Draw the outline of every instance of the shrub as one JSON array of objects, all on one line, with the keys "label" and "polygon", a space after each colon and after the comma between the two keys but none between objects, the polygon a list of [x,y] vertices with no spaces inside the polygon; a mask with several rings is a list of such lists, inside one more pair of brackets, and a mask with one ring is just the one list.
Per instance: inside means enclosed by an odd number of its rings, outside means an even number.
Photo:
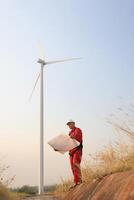
[{"label": "shrub", "polygon": [[7,186],[4,186],[1,182],[0,184],[0,200],[17,200],[17,199],[16,195],[14,195],[5,187]]}]

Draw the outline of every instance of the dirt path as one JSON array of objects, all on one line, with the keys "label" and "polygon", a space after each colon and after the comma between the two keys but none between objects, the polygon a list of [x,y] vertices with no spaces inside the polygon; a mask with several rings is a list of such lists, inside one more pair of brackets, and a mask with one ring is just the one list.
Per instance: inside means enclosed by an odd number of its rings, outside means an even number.
[{"label": "dirt path", "polygon": [[25,200],[59,200],[57,198],[50,195],[42,195],[44,196],[31,197],[24,199]]}]

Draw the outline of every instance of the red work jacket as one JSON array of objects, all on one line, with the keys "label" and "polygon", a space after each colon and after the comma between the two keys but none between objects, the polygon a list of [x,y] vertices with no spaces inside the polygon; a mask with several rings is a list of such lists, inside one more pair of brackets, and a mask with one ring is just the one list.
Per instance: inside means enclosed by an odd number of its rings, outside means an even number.
[{"label": "red work jacket", "polygon": [[82,132],[80,128],[75,127],[75,128],[70,131],[69,134],[70,137],[76,140],[81,144],[81,148],[78,147],[74,148],[71,150],[69,152],[70,155],[74,155],[72,154],[77,151],[77,149],[82,151],[82,143],[83,141],[82,136]]}]

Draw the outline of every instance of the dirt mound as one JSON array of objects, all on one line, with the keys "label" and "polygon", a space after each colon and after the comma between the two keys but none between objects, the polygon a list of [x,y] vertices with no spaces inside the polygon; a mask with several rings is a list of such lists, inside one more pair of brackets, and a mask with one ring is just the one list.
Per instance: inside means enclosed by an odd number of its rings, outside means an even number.
[{"label": "dirt mound", "polygon": [[64,194],[62,199],[65,200],[134,200],[134,172],[122,172],[120,173],[112,174],[105,177],[100,181],[95,180],[87,184],[88,183],[84,183],[76,188],[76,189],[71,190],[65,194]]}]

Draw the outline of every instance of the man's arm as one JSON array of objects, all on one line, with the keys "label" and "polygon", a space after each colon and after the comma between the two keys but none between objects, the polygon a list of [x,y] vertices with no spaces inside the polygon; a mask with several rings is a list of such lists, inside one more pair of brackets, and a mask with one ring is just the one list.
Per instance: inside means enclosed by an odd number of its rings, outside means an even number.
[{"label": "man's arm", "polygon": [[78,127],[74,132],[74,134],[70,136],[71,138],[77,140],[79,142],[81,142],[82,138],[82,132]]}]

